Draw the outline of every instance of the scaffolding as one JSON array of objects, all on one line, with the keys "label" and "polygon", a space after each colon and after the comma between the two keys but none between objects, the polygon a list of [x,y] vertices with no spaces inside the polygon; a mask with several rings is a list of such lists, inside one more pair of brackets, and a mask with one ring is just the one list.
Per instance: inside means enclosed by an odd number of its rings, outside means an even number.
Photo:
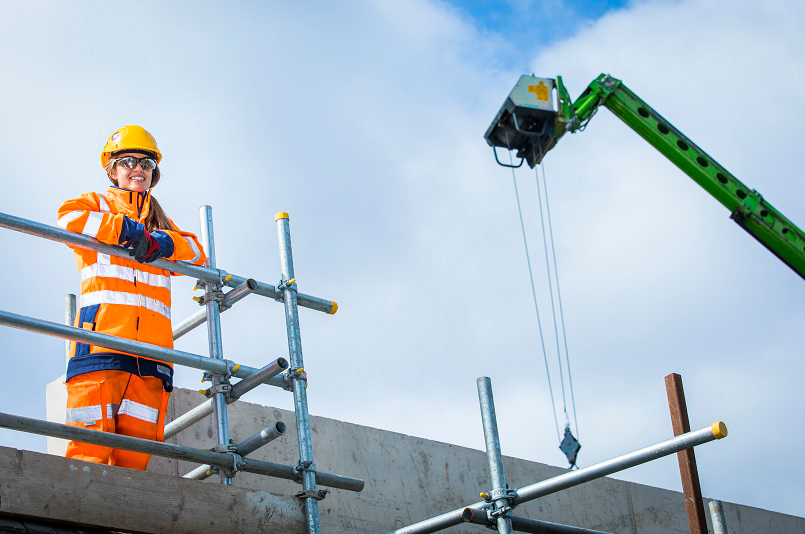
[{"label": "scaffolding", "polygon": [[[334,315],[338,308],[334,301],[299,293],[294,275],[289,216],[283,211],[276,215],[281,271],[280,283],[276,286],[229,273],[217,267],[211,206],[201,206],[201,238],[208,260],[205,267],[160,259],[153,262],[153,266],[196,278],[206,292],[195,300],[205,307],[178,324],[173,330],[174,340],[206,322],[208,331],[209,357],[72,327],[76,312],[76,297],[68,294],[65,303],[65,325],[0,310],[0,324],[202,370],[211,387],[204,393],[209,399],[165,426],[165,439],[171,437],[211,414],[217,443],[211,450],[206,450],[97,431],[4,413],[0,413],[0,427],[193,462],[202,464],[183,476],[200,480],[217,473],[222,484],[230,485],[239,470],[299,482],[303,489],[295,495],[304,502],[306,529],[309,534],[319,534],[321,530],[318,503],[326,494],[318,485],[358,492],[362,491],[365,482],[361,479],[318,471],[314,462],[306,388],[307,376],[304,368],[298,312],[299,306]],[[260,295],[284,304],[289,359],[280,358],[258,369],[224,359],[220,314],[250,294]],[[236,445],[230,438],[227,405],[236,401],[247,392],[264,383],[293,393],[299,459],[297,465],[285,465],[248,458],[249,454],[284,434],[286,425],[278,421]],[[102,243],[93,238],[0,212],[0,227],[130,260],[127,249]],[[231,378],[241,378],[233,384]]]},{"label": "scaffolding", "polygon": [[[165,438],[173,436],[212,414],[217,445],[207,450],[107,433],[4,413],[0,413],[0,427],[156,455],[201,464],[183,476],[200,481],[216,473],[222,484],[231,485],[234,476],[241,471],[296,481],[303,487],[295,496],[303,501],[307,533],[321,533],[318,503],[326,494],[318,485],[358,492],[363,491],[364,483],[361,479],[318,471],[314,462],[306,391],[307,377],[303,362],[298,312],[300,306],[331,314],[337,310],[336,302],[298,293],[294,274],[288,213],[280,212],[276,217],[281,265],[281,278],[277,286],[228,273],[216,266],[211,207],[202,205],[200,212],[202,227],[201,238],[209,260],[206,267],[159,259],[152,265],[197,278],[197,287],[203,286],[205,294],[197,299],[204,308],[178,324],[173,330],[174,340],[206,322],[208,331],[209,357],[116,337],[72,326],[76,313],[76,297],[69,294],[65,301],[65,325],[0,310],[0,324],[200,369],[212,385],[206,392],[206,401],[178,417],[165,427]],[[606,461],[516,489],[509,488],[505,478],[491,382],[488,377],[479,377],[477,384],[492,489],[479,494],[483,500],[393,531],[388,534],[421,534],[434,532],[465,523],[484,525],[505,534],[515,531],[562,534],[607,534],[598,531],[515,516],[512,511],[520,504],[727,436],[725,423],[718,422],[702,429],[678,435],[671,439]],[[250,294],[265,296],[284,304],[289,359],[280,358],[258,369],[239,364],[224,358],[221,335],[220,314]],[[293,392],[299,455],[297,465],[286,465],[252,459],[247,455],[285,434],[285,424],[278,421],[236,445],[230,438],[226,406],[263,383]],[[127,259],[129,253],[123,248],[101,243],[94,239],[40,223],[0,213],[1,227]],[[711,506],[713,517],[723,523],[723,512]],[[233,376],[241,381],[231,383]]]},{"label": "scaffolding", "polygon": [[[479,493],[482,501],[416,523],[393,531],[386,534],[428,534],[466,523],[480,524],[495,530],[500,534],[510,534],[514,531],[543,534],[608,534],[600,531],[514,516],[512,512],[517,505],[560,491],[666,456],[727,436],[727,427],[722,421],[699,430],[678,435],[672,439],[599,463],[516,489],[511,488],[506,484],[491,381],[488,377],[480,377],[476,380],[492,490]],[[719,509],[712,514],[720,513],[723,524],[723,513]]]}]

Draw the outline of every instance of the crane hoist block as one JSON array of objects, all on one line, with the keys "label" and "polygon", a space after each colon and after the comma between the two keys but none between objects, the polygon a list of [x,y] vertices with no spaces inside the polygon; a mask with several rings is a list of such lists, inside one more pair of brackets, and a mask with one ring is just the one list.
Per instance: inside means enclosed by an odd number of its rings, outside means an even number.
[{"label": "crane hoist block", "polygon": [[516,151],[517,157],[526,160],[530,167],[534,167],[553,144],[554,140],[557,113],[554,106],[554,96],[556,84],[554,79],[523,75],[507,98],[484,135],[487,143],[494,148],[500,147]]}]

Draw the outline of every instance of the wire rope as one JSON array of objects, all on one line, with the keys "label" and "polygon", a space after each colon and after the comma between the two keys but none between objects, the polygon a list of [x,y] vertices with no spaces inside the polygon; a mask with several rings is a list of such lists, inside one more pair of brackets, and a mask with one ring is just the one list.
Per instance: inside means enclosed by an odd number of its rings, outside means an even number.
[{"label": "wire rope", "polygon": [[[554,270],[556,281],[557,300],[558,300],[563,341],[568,378],[574,422],[576,430],[576,439],[580,439],[580,436],[572,377],[567,338],[566,324],[564,319],[563,306],[560,287],[559,274],[555,249],[555,242],[552,229],[552,222],[546,176],[544,163],[541,161],[539,166],[542,170],[542,174],[543,186],[545,194],[545,204],[547,215],[548,226]],[[539,183],[539,174],[537,170],[536,177],[538,191],[538,195],[540,190]],[[558,349],[558,333],[557,335],[557,351]],[[554,324],[556,325],[554,313]]]},{"label": "wire rope", "polygon": [[[566,395],[563,373],[562,354],[560,347],[559,340],[558,323],[556,315],[556,307],[553,292],[553,280],[551,274],[550,262],[548,250],[548,238],[546,234],[545,221],[543,210],[541,189],[539,181],[539,173],[537,168],[535,168],[536,183],[538,195],[539,210],[541,225],[548,282],[555,339],[560,377],[563,407],[566,425],[569,426],[569,418],[567,410]],[[540,144],[540,153],[542,152]]]},{"label": "wire rope", "polygon": [[527,242],[518,188],[517,185],[510,145],[509,146],[508,132],[506,132],[506,140],[509,154],[510,164],[516,198],[521,229],[527,262],[532,293],[533,300],[536,314],[540,340],[545,366],[548,385],[556,431],[557,439],[561,441],[554,397],[543,333],[537,300],[533,274]]}]

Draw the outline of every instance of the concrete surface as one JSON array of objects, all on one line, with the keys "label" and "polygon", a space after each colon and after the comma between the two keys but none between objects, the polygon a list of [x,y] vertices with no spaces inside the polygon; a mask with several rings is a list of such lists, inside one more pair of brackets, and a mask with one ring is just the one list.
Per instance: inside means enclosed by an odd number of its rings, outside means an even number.
[{"label": "concrete surface", "polygon": [[[304,518],[299,501],[292,497],[219,485],[212,485],[197,481],[121,468],[66,459],[45,454],[0,447],[0,515],[7,517],[42,519],[59,524],[85,525],[129,532],[188,534],[206,532],[246,533],[276,531],[298,534],[304,533]],[[36,531],[42,534],[55,531],[51,528]]]},{"label": "concrete surface", "polygon": [[[320,417],[312,417],[312,436],[317,467],[321,471],[362,478],[367,485],[361,494],[334,489],[320,504],[323,531],[333,533],[383,533],[478,501],[480,492],[490,488],[485,452]],[[622,534],[681,534],[689,532],[682,493],[606,478],[527,503],[517,508],[517,515]],[[253,458],[294,465],[298,459],[293,412],[241,402],[230,406],[230,424],[233,440],[240,441],[279,419],[289,426],[286,435],[253,454]],[[730,534],[771,533],[805,534],[805,519],[725,502],[723,506]],[[564,473],[564,469],[504,456],[507,481],[515,488]],[[301,487],[293,482],[244,473],[236,476],[235,483],[237,487],[285,495],[294,495]],[[211,418],[206,418],[168,441],[188,446],[208,448],[214,445]],[[177,389],[172,396],[167,419],[171,420],[204,400],[197,392]],[[148,468],[152,473],[177,477],[195,467],[188,463],[154,457]],[[451,534],[485,532],[475,524],[450,528]],[[64,402],[54,393],[58,390],[55,382],[49,390],[54,403]],[[197,484],[218,485],[217,476]]]}]

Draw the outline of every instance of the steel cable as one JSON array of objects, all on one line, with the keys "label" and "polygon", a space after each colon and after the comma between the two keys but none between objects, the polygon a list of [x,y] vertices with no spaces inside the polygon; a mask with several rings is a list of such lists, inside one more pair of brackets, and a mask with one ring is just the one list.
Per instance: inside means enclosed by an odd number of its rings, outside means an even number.
[{"label": "steel cable", "polygon": [[[548,286],[550,298],[556,346],[560,377],[563,407],[566,425],[569,425],[569,417],[567,411],[566,396],[563,373],[562,355],[559,342],[558,324],[556,314],[556,309],[553,292],[553,278],[552,280],[548,248],[548,239],[546,234],[541,191],[538,169],[535,167],[536,182],[538,197],[538,202],[546,265],[546,269],[548,280]],[[542,152],[540,144],[540,153]]]},{"label": "steel cable", "polygon": [[558,440],[561,441],[554,397],[547,356],[536,294],[533,274],[527,242],[520,200],[509,142],[508,135],[506,131],[507,144],[514,187],[518,210],[519,218],[525,251],[526,256],[533,299],[537,320],[540,340],[545,366],[548,385],[556,431]]},{"label": "steel cable", "polygon": [[[577,415],[567,340],[566,327],[564,317],[559,278],[559,274],[555,249],[555,242],[552,230],[552,224],[546,175],[544,164],[541,160],[539,166],[542,170],[543,187],[545,192],[545,206],[547,214],[548,227],[551,247],[551,253],[556,281],[556,289],[560,315],[561,326],[570,393],[576,431],[576,439],[580,439]],[[538,193],[538,199],[540,202],[540,215],[542,221],[542,214],[541,195],[538,169],[535,169],[535,175]],[[553,293],[551,290],[551,299],[557,347],[559,353],[559,345],[558,332],[556,332],[556,316],[554,306]],[[547,251],[547,243],[546,246],[546,269],[548,260]],[[545,241],[544,223],[543,221],[543,237]],[[564,383],[563,386],[563,402],[565,401],[564,394]],[[550,269],[548,268],[549,274],[549,285],[550,283]],[[561,375],[561,360],[560,362],[560,377]],[[567,418],[566,405],[565,407],[565,414]],[[542,152],[541,145],[540,152]]]}]

